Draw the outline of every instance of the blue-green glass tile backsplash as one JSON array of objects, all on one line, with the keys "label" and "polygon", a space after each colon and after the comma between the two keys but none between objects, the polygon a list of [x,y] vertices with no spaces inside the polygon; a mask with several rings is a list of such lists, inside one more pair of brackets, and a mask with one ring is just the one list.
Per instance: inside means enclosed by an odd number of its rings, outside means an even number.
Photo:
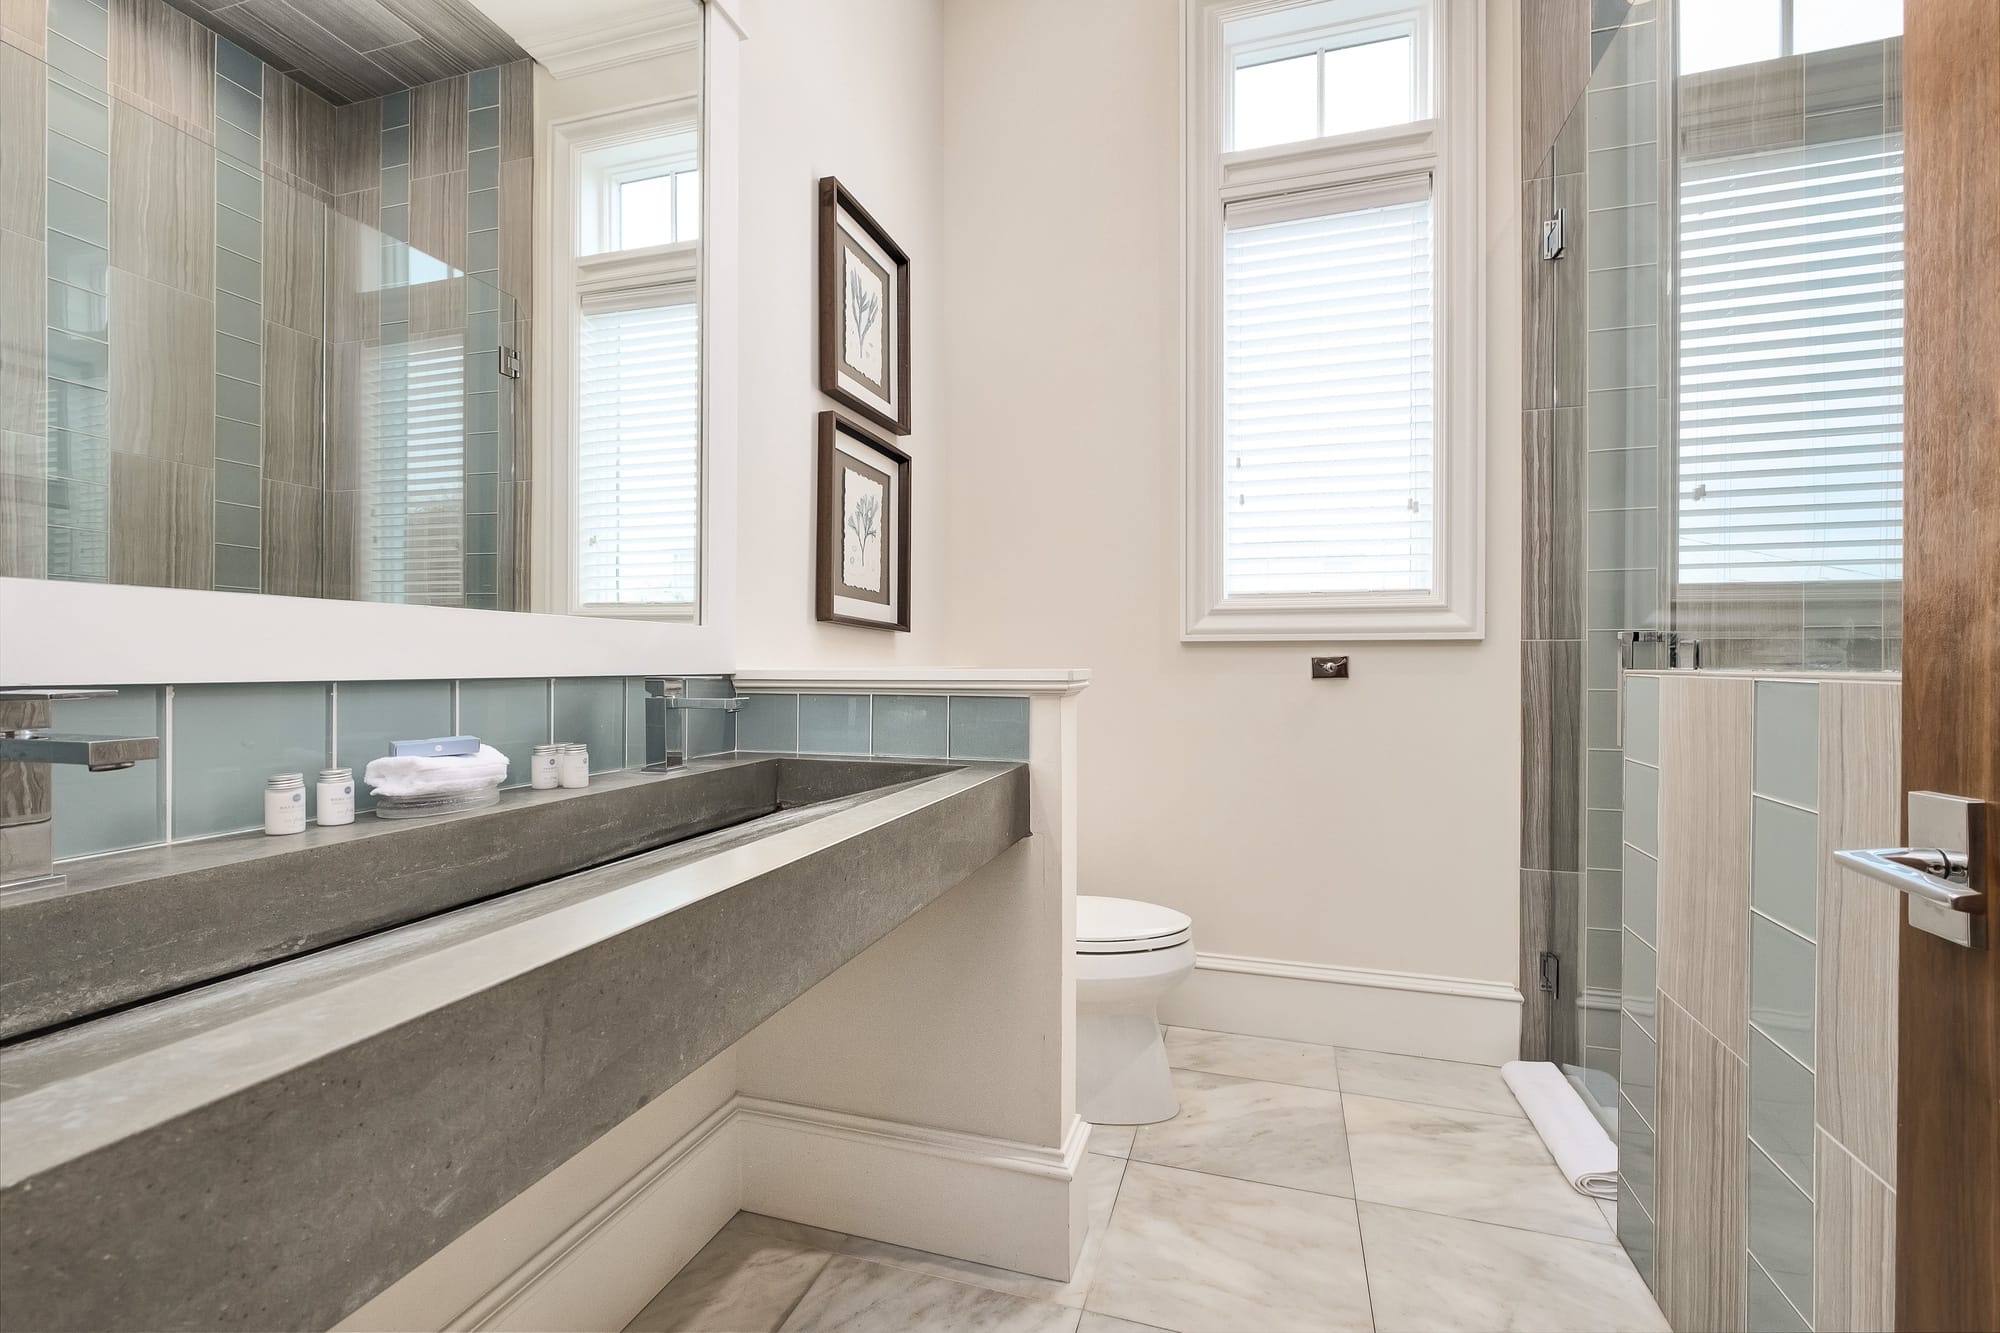
[{"label": "blue-green glass tile backsplash", "polygon": [[[58,702],[54,722],[66,731],[161,737],[161,760],[99,775],[60,765],[53,770],[55,854],[61,860],[261,828],[263,783],[274,773],[303,773],[312,818],[317,771],[336,764],[355,771],[357,810],[373,809],[362,777],[368,760],[386,755],[393,740],[471,734],[509,756],[508,788],[527,785],[532,747],[548,741],[580,741],[590,746],[593,773],[643,766],[647,751],[644,680],[635,676],[365,682],[298,682],[124,687],[114,699]],[[965,760],[1025,761],[1028,755],[1028,701],[1021,697],[780,693],[746,695],[740,711],[687,710],[674,715],[690,759],[742,751]],[[692,677],[689,697],[728,696],[734,688],[726,678]]]}]

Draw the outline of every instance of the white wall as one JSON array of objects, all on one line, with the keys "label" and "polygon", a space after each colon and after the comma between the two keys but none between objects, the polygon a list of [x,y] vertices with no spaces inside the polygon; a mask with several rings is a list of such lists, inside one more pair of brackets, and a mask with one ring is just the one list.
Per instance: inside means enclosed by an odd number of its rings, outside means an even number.
[{"label": "white wall", "polygon": [[[752,667],[945,661],[947,416],[943,390],[942,72],[943,7],[939,0],[761,0],[748,11],[743,64],[740,217],[742,292],[738,661]],[[836,175],[912,257],[913,433],[900,442],[912,454],[914,558],[912,632],[906,635],[817,623],[812,596],[816,413],[833,405],[817,391],[817,180]]]},{"label": "white wall", "polygon": [[[920,361],[942,359],[953,412],[948,607],[952,651],[960,660],[997,665],[1060,662],[1093,670],[1081,714],[1080,892],[1145,897],[1189,911],[1202,951],[1513,983],[1517,976],[1520,490],[1514,5],[1491,3],[1489,236],[1488,639],[1474,644],[1185,645],[1179,641],[1179,5],[1166,0],[1012,0],[948,5],[944,34],[945,198],[943,268],[946,327],[917,343]],[[1353,654],[1351,681],[1308,681],[1306,656],[1332,648]]]}]

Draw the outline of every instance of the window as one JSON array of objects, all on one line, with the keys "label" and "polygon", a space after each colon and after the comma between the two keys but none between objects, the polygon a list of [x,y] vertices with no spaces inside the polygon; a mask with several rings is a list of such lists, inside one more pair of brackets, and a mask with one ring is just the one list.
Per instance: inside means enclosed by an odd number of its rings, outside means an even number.
[{"label": "window", "polygon": [[1903,411],[1903,210],[1899,134],[1780,148],[1684,165],[1680,194],[1681,262],[1677,516],[1679,580],[1682,585],[1830,584],[1893,581],[1901,578]]},{"label": "window", "polygon": [[1895,37],[1902,32],[1902,0],[1682,0],[1677,11],[1680,73],[1690,74]]},{"label": "window", "polygon": [[653,111],[607,117],[603,139],[577,153],[574,248],[568,328],[574,345],[568,381],[571,433],[561,465],[561,549],[550,554],[566,609],[577,613],[697,619],[701,592],[702,480],[697,249],[701,203],[694,128]]},{"label": "window", "polygon": [[1189,7],[1187,376],[1185,638],[1251,639],[1478,637],[1482,622],[1478,190],[1483,7],[1410,0],[1319,0],[1277,8],[1238,0],[1198,0]]},{"label": "window", "polygon": [[464,492],[466,468],[465,351],[461,336],[454,334],[384,344],[375,363],[365,368],[367,401],[372,405],[373,427],[364,437],[358,595],[365,600],[440,606],[464,606]]}]

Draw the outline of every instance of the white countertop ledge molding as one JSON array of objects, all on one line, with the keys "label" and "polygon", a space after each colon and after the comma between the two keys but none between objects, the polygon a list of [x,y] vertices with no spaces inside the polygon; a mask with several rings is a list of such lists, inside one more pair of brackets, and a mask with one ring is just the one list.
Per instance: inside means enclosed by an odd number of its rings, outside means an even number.
[{"label": "white countertop ledge molding", "polygon": [[1068,696],[1089,687],[1091,672],[1075,668],[881,667],[846,668],[744,669],[733,674],[740,691],[775,693],[863,693],[1045,695]]}]

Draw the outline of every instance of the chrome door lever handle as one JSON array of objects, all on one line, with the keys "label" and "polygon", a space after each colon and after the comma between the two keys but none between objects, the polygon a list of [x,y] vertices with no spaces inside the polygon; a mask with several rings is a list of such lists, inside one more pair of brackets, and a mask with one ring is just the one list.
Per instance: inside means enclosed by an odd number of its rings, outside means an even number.
[{"label": "chrome door lever handle", "polygon": [[1897,848],[1837,851],[1832,854],[1839,865],[1900,891],[1907,899],[1907,918],[1913,926],[1969,948],[1986,948],[1988,902],[1984,874],[1986,811],[1983,802],[1933,792],[1913,791],[1908,795],[1908,835],[1915,845]]}]

